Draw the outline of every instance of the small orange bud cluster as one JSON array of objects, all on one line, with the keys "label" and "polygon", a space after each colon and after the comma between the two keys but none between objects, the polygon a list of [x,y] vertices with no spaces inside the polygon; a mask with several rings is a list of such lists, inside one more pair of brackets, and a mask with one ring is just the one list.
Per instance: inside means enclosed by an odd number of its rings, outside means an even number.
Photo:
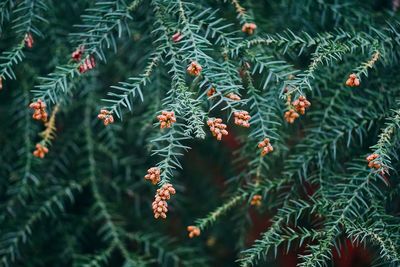
[{"label": "small orange bud cluster", "polygon": [[79,61],[80,61],[84,52],[84,46],[82,46],[78,47],[72,54],[71,57],[73,60],[78,62]]},{"label": "small orange bud cluster", "polygon": [[228,135],[228,131],[226,130],[227,126],[226,125],[222,123],[222,119],[218,118],[214,118],[216,119],[209,119],[207,122],[207,124],[210,128],[211,133],[212,131],[213,136],[215,136],[218,141],[222,140],[222,136],[224,135]]},{"label": "small orange bud cluster", "polygon": [[251,206],[257,206],[257,207],[261,206],[262,202],[262,196],[257,194],[253,196],[251,202],[250,201]]},{"label": "small orange bud cluster", "polygon": [[96,65],[95,58],[93,56],[89,56],[91,57],[86,58],[82,64],[80,66],[79,64],[78,70],[80,73],[84,73],[88,71],[89,70],[93,69]]},{"label": "small orange bud cluster", "polygon": [[176,32],[176,33],[172,35],[172,38],[173,42],[177,43],[178,42],[183,38],[183,36],[180,32]]},{"label": "small orange bud cluster", "polygon": [[37,144],[36,145],[36,149],[33,153],[34,156],[40,158],[44,158],[44,156],[48,153],[49,149],[39,143]]},{"label": "small orange bud cluster", "polygon": [[36,101],[38,102],[34,102],[29,105],[30,108],[34,110],[33,119],[37,120],[41,120],[45,122],[47,121],[48,115],[46,111],[46,104],[40,99]]},{"label": "small orange bud cluster", "polygon": [[290,123],[294,123],[294,122],[300,115],[293,109],[288,110],[290,111],[285,112],[284,116],[286,121]]},{"label": "small orange bud cluster", "polygon": [[4,89],[3,88],[3,79],[0,75],[0,90]]},{"label": "small orange bud cluster", "polygon": [[379,156],[379,155],[375,153],[370,155],[365,159],[368,161],[368,167],[371,168],[375,169],[379,169],[381,168],[381,164],[380,164],[375,161],[375,160],[380,157]]},{"label": "small orange bud cluster", "polygon": [[172,111],[162,111],[162,114],[157,116],[157,120],[158,119],[160,123],[160,127],[161,129],[166,128],[171,128],[172,124],[176,122],[176,118],[174,112]]},{"label": "small orange bud cluster", "polygon": [[202,70],[202,68],[200,64],[195,61],[194,61],[190,63],[187,69],[187,71],[190,75],[195,76],[199,76]]},{"label": "small orange bud cluster", "polygon": [[98,119],[103,120],[104,125],[106,126],[113,123],[114,121],[114,119],[110,111],[102,109],[98,115]]},{"label": "small orange bud cluster", "polygon": [[251,117],[247,111],[241,110],[243,111],[240,111],[234,112],[234,123],[237,125],[242,126],[247,128],[251,126],[250,125],[249,121],[251,118]]},{"label": "small orange bud cluster", "polygon": [[356,74],[353,73],[349,75],[349,77],[346,81],[346,85],[352,87],[358,87],[360,84],[360,80],[358,78]]},{"label": "small orange bud cluster", "polygon": [[258,144],[258,148],[259,148],[263,149],[261,151],[261,155],[264,156],[269,153],[273,151],[273,148],[271,144],[270,145],[270,140],[269,138],[265,138],[263,141]]},{"label": "small orange bud cluster", "polygon": [[308,109],[311,105],[311,103],[307,100],[305,96],[301,96],[297,99],[291,103],[290,104],[291,98],[290,94],[289,96],[288,94],[287,100],[287,104],[290,108],[286,113],[285,111],[284,117],[287,122],[292,123],[300,116],[299,113],[303,115],[305,114],[306,109]]},{"label": "small orange bud cluster", "polygon": [[188,233],[189,231],[188,237],[189,235],[189,239],[190,238],[196,237],[201,235],[200,234],[201,232],[199,228],[195,226],[188,226],[187,229]]},{"label": "small orange bud cluster", "polygon": [[171,195],[174,195],[176,192],[172,185],[170,184],[165,184],[159,189],[157,189],[157,193],[156,193],[154,202],[152,204],[153,212],[154,214],[154,218],[158,219],[160,217],[164,219],[167,217],[166,214],[168,211],[168,205],[166,201],[170,199]]},{"label": "small orange bud cluster", "polygon": [[31,48],[33,47],[34,42],[33,35],[32,37],[31,33],[26,33],[25,36],[24,40],[25,44],[26,47]]},{"label": "small orange bud cluster", "polygon": [[311,105],[311,103],[307,100],[305,96],[299,96],[299,98],[294,101],[293,102],[292,104],[297,112],[298,112],[302,115],[304,115],[307,108],[308,109]]},{"label": "small orange bud cluster", "polygon": [[234,101],[238,101],[241,100],[240,96],[234,93],[230,93],[226,95],[226,97]]},{"label": "small orange bud cluster", "polygon": [[242,32],[247,33],[245,34],[251,35],[253,34],[257,27],[255,23],[245,23],[242,27]]},{"label": "small orange bud cluster", "polygon": [[154,186],[156,184],[160,181],[160,173],[161,173],[160,169],[156,167],[153,167],[147,170],[147,174],[143,177],[147,180],[150,180]]},{"label": "small orange bud cluster", "polygon": [[214,95],[216,93],[216,89],[213,87],[211,87],[207,92],[207,96],[210,97]]}]

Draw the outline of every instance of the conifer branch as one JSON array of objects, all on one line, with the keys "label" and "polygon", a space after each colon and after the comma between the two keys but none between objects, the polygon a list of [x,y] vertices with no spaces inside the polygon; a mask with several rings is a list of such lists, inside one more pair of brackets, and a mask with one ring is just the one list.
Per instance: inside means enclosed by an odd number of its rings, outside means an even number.
[{"label": "conifer branch", "polygon": [[[290,202],[287,202],[274,218],[272,224],[268,230],[262,234],[262,237],[256,241],[250,249],[244,251],[238,261],[241,266],[252,266],[258,262],[263,255],[266,256],[271,249],[276,257],[278,248],[283,242],[287,241],[282,237],[286,235],[284,226],[282,225],[289,224],[290,219],[295,218],[294,224],[296,225],[296,221],[308,211],[313,212],[317,211],[318,212],[328,205],[323,202],[309,203],[302,201],[294,201]],[[311,238],[313,239],[322,235],[323,234],[315,232],[313,233],[309,233],[304,236],[294,236],[295,239],[299,237],[302,239]]]},{"label": "conifer branch", "polygon": [[172,247],[174,240],[170,238],[156,234],[152,233],[147,233],[138,232],[134,233],[124,233],[129,240],[133,241],[143,247],[143,250],[148,254],[157,254],[158,256],[156,260],[160,265],[164,262],[172,262],[176,265],[189,266],[187,267],[193,266],[198,264],[201,265],[207,264],[207,260],[198,255],[198,250],[195,248],[176,248]]},{"label": "conifer branch", "polygon": [[[12,27],[15,31],[17,35],[18,40],[18,44],[13,47],[10,51],[4,51],[0,56],[0,79],[4,80],[7,79],[16,79],[15,73],[13,67],[22,61],[24,57],[23,49],[25,48],[26,44],[26,40],[27,36],[32,34],[40,37],[43,35],[36,25],[37,23],[42,22],[48,22],[40,15],[48,8],[42,0],[31,0],[29,1],[23,1],[17,5],[15,11],[17,18],[12,22],[13,26]],[[6,0],[3,5],[12,5],[11,1],[8,4]],[[0,25],[0,33],[1,31],[1,23]],[[1,11],[1,5],[0,7],[0,13]]]},{"label": "conifer branch", "polygon": [[23,61],[24,56],[23,49],[25,47],[24,40],[22,40],[19,44],[10,51],[4,51],[0,57],[0,60],[5,62],[0,63],[0,78],[4,80],[7,78],[10,79],[16,79],[15,72],[14,74],[13,67],[14,65],[19,63]]},{"label": "conifer branch", "polygon": [[[295,150],[299,151],[299,154],[295,153],[289,156],[285,165],[284,175],[291,176],[296,174],[300,177],[306,179],[308,166],[314,160],[316,160],[317,165],[321,170],[325,166],[325,162],[329,152],[331,151],[332,158],[336,160],[337,148],[337,144],[342,140],[347,138],[346,146],[350,146],[353,138],[351,137],[352,133],[358,133],[360,139],[369,125],[382,119],[385,115],[382,110],[370,113],[368,108],[365,109],[365,114],[362,121],[357,122],[358,112],[354,112],[353,107],[346,107],[339,111],[329,113],[329,106],[338,105],[345,97],[349,97],[349,95],[343,91],[337,93],[335,93],[336,97],[331,97],[328,108],[324,111],[322,119],[319,122],[316,127],[310,128],[309,135],[303,142],[296,146]],[[348,120],[343,121],[340,116],[334,116],[330,114],[341,114],[341,111],[348,116]],[[361,106],[363,99],[353,98],[354,104],[358,102]],[[333,127],[335,128],[335,132],[328,131]],[[305,147],[307,147],[307,152],[303,152]],[[383,101],[382,98],[376,101]],[[329,115],[329,121],[327,118]]]},{"label": "conifer branch", "polygon": [[231,3],[234,7],[237,14],[237,17],[240,21],[243,24],[252,20],[250,16],[247,13],[244,7],[240,4],[239,0],[230,0]]},{"label": "conifer branch", "polygon": [[[183,24],[182,35],[189,37],[182,40],[181,41],[184,53],[180,53],[172,52],[173,47],[169,40],[170,50],[171,61],[180,58],[185,62],[195,61],[207,67],[203,69],[199,77],[203,79],[200,85],[201,88],[207,87],[207,89],[212,87],[217,88],[216,96],[220,97],[219,101],[215,103],[211,110],[216,106],[223,102],[230,108],[230,113],[236,110],[234,106],[242,104],[242,101],[233,101],[223,95],[232,92],[236,92],[241,86],[238,82],[237,76],[232,74],[232,67],[226,59],[222,66],[207,54],[210,49],[211,43],[197,33],[200,28],[199,26],[190,22],[187,18],[187,14],[185,9],[188,4],[183,1],[178,1],[178,2],[165,10],[168,12],[177,12]],[[180,75],[177,70],[181,64],[172,63],[176,66],[173,69],[176,74],[175,76]],[[164,34],[168,34],[168,27],[163,27]],[[176,81],[178,85],[183,82],[182,77]],[[159,16],[160,24],[166,24],[162,20],[161,16]],[[161,3],[158,3],[158,10],[160,9]],[[168,40],[168,38],[164,38],[164,40]],[[228,75],[223,75],[225,73]]]},{"label": "conifer branch", "polygon": [[54,108],[49,119],[45,124],[46,129],[42,132],[39,134],[42,138],[42,142],[41,143],[47,147],[56,136],[56,127],[55,123],[56,119],[56,114],[59,112],[60,106],[57,104]]},{"label": "conifer branch", "polygon": [[88,159],[89,169],[89,179],[92,192],[95,203],[93,205],[94,210],[96,213],[95,220],[100,221],[104,221],[102,226],[99,230],[99,234],[109,243],[111,247],[114,247],[118,249],[128,264],[135,266],[136,259],[132,258],[119,233],[119,227],[116,226],[112,219],[111,215],[107,209],[106,204],[102,196],[98,187],[98,181],[96,169],[96,161],[94,155],[94,148],[93,135],[91,131],[91,127],[90,120],[91,118],[90,114],[91,109],[88,106],[85,111],[85,117],[84,121],[85,125],[85,137],[87,148]]},{"label": "conifer branch", "polygon": [[[205,134],[202,128],[203,125],[204,113],[199,107],[199,103],[191,97],[190,93],[186,92],[187,88],[185,85],[183,73],[178,60],[183,57],[177,54],[176,50],[167,36],[168,30],[165,21],[162,20],[161,10],[165,9],[159,2],[155,1],[153,3],[156,16],[157,22],[161,27],[160,32],[161,36],[159,40],[162,46],[167,49],[168,61],[165,63],[171,67],[172,88],[168,93],[168,97],[164,100],[164,105],[176,112],[177,116],[182,116],[187,123],[183,124],[176,123],[168,132],[151,141],[154,143],[167,143],[167,147],[153,149],[152,155],[157,155],[163,158],[156,166],[161,170],[161,177],[160,186],[168,183],[173,175],[173,170],[177,168],[182,168],[177,157],[184,155],[180,151],[190,149],[180,142],[190,138],[190,133],[194,132],[197,138],[204,138]],[[179,8],[180,15],[183,20],[187,22],[182,3],[180,3]],[[183,128],[187,128],[186,132]]]},{"label": "conifer branch", "polygon": [[3,32],[3,28],[4,24],[10,20],[11,15],[13,11],[13,9],[16,5],[16,1],[14,0],[5,0],[0,3],[0,37]]},{"label": "conifer branch", "polygon": [[161,52],[156,52],[151,56],[149,61],[145,69],[143,74],[136,78],[129,78],[130,83],[128,82],[120,82],[118,86],[110,86],[114,89],[119,93],[107,92],[108,97],[102,100],[110,104],[105,107],[104,108],[112,113],[117,115],[117,117],[122,119],[122,107],[126,108],[131,111],[132,109],[134,99],[138,95],[143,102],[143,94],[141,88],[145,86],[150,82],[150,78],[156,67],[158,63],[161,59]]},{"label": "conifer branch", "polygon": [[[238,45],[239,38],[234,35],[236,35],[234,31],[227,32],[227,29],[229,29],[234,25],[229,23],[223,19],[217,17],[217,11],[213,11],[212,9],[207,9],[202,12],[190,18],[189,19],[192,24],[198,23],[205,27],[204,38],[211,39],[210,41],[215,43],[216,45],[220,45],[225,48],[224,50],[228,50]],[[200,27],[198,30],[199,31],[203,30]],[[225,54],[228,51],[224,51]]]},{"label": "conifer branch", "polygon": [[245,40],[234,48],[230,49],[229,54],[232,57],[237,57],[243,50],[258,46],[269,46],[274,45],[275,49],[281,49],[282,53],[287,53],[290,49],[294,49],[298,50],[300,54],[308,48],[318,46],[322,47],[334,44],[339,46],[346,46],[346,49],[352,51],[359,48],[364,49],[368,48],[375,49],[378,47],[391,49],[393,46],[393,42],[396,38],[395,34],[398,30],[399,25],[390,25],[381,31],[377,31],[373,28],[369,28],[370,32],[357,33],[355,32],[347,32],[342,29],[338,29],[333,32],[328,32],[320,33],[315,36],[311,36],[308,32],[303,32],[297,34],[290,30],[283,31],[282,33],[276,34],[269,34],[249,40]]},{"label": "conifer branch", "polygon": [[364,62],[357,68],[355,72],[358,78],[359,76],[360,78],[361,74],[362,74],[366,76],[367,78],[368,74],[368,69],[373,68],[374,66],[381,56],[381,52],[380,54],[379,50],[375,50],[372,55],[370,59],[366,62]]},{"label": "conifer branch", "polygon": [[98,253],[97,254],[86,257],[82,256],[77,256],[77,261],[81,264],[78,266],[87,267],[101,267],[106,266],[110,259],[114,250],[116,245],[114,244],[110,246],[109,246],[104,250],[103,250]]},{"label": "conifer branch", "polygon": [[59,191],[54,194],[48,199],[38,205],[29,216],[25,219],[23,224],[17,226],[17,229],[11,229],[3,234],[2,235],[0,241],[0,264],[5,267],[12,266],[11,264],[16,261],[19,254],[19,249],[21,245],[27,242],[30,235],[32,234],[33,228],[37,223],[47,217],[52,217],[58,212],[64,212],[64,203],[68,198],[72,203],[74,192],[80,192],[83,185],[89,181],[83,180],[78,183],[73,181],[67,186],[62,187]]},{"label": "conifer branch", "polygon": [[[209,1],[131,0],[59,1],[47,10],[43,0],[0,0],[0,28],[2,53],[0,57],[0,125],[4,126],[0,134],[0,174],[1,210],[0,266],[28,265],[37,266],[164,266],[168,265],[191,266],[228,265],[238,253],[240,266],[263,265],[262,260],[271,255],[279,266],[281,253],[296,252],[300,266],[325,266],[331,264],[334,253],[348,252],[345,243],[349,238],[355,246],[364,245],[372,256],[374,264],[399,266],[400,235],[398,213],[400,153],[399,69],[400,23],[396,21],[398,14],[364,0],[357,5],[351,0],[337,2],[286,0],[244,3],[239,0]],[[250,226],[255,218],[269,219],[271,213],[272,223],[250,247],[246,249]],[[179,193],[169,202],[170,196],[182,191],[174,179],[181,175],[191,178],[185,185],[187,193],[194,192],[191,200]],[[20,64],[42,30],[46,35],[46,42],[39,42],[29,57],[30,64]],[[216,245],[221,232],[205,235],[201,232],[211,226],[233,232]],[[200,204],[205,216],[183,229]],[[167,219],[168,205],[174,200],[174,217]],[[47,122],[39,140],[34,137],[42,122]],[[24,89],[32,87],[33,78],[38,81],[32,96]],[[43,29],[44,14],[53,21]],[[101,127],[114,122],[115,116],[122,121],[110,127]],[[88,78],[81,75],[97,66]],[[43,158],[49,150],[43,145],[51,145],[52,153]],[[134,116],[121,117],[128,111],[134,111]],[[185,240],[183,234],[200,239]],[[109,63],[96,66],[96,60]],[[222,193],[229,196],[217,202]],[[115,84],[107,89],[101,84]],[[47,117],[46,105],[52,113]],[[222,142],[206,137],[212,135]],[[152,217],[166,220],[155,222]],[[1,90],[10,86],[16,90]],[[57,142],[53,141],[57,127]],[[150,190],[149,182],[157,187]],[[360,78],[369,77],[360,84]],[[49,55],[50,50],[59,56]]]},{"label": "conifer branch", "polygon": [[324,64],[331,65],[335,62],[341,60],[344,55],[350,51],[350,47],[332,42],[322,46],[320,44],[313,54],[312,58],[307,70],[304,73],[296,75],[294,79],[287,80],[285,84],[288,88],[287,93],[284,93],[286,97],[291,95],[295,92],[300,95],[304,95],[304,90],[307,89],[312,90],[311,81],[315,76],[314,72],[318,69],[317,68],[320,64]]},{"label": "conifer branch", "polygon": [[391,238],[392,234],[388,233],[383,222],[384,221],[379,220],[371,225],[363,225],[353,221],[347,220],[345,222],[346,231],[349,237],[356,243],[360,243],[368,240],[377,245],[380,249],[380,256],[389,260],[393,264],[398,264],[400,261],[400,256],[397,247],[398,245],[393,242]]},{"label": "conifer branch", "polygon": [[132,17],[128,13],[139,6],[140,0],[135,0],[128,6],[121,1],[109,2],[104,2],[100,1],[95,3],[95,7],[87,10],[87,15],[82,16],[85,24],[76,26],[84,31],[83,32],[72,34],[73,43],[79,46],[83,46],[85,50],[83,57],[79,61],[56,67],[56,70],[45,77],[39,77],[40,84],[35,87],[38,89],[32,90],[36,99],[41,99],[45,102],[49,100],[53,103],[59,103],[65,96],[70,93],[71,88],[69,85],[70,81],[79,75],[78,67],[85,63],[88,59],[95,54],[100,60],[105,61],[104,47],[110,48],[111,45],[116,50],[115,33],[116,31],[118,38],[121,38],[123,30],[127,28],[126,21]]},{"label": "conifer branch", "polygon": [[299,256],[302,260],[299,266],[323,266],[327,260],[329,260],[332,256],[331,248],[334,247],[335,240],[341,232],[340,228],[348,218],[350,220],[356,218],[370,208],[367,203],[369,198],[380,193],[374,184],[376,181],[376,176],[370,173],[365,178],[365,168],[361,168],[356,165],[354,166],[359,170],[364,169],[364,171],[358,171],[352,175],[354,182],[360,180],[354,178],[361,176],[363,180],[360,184],[354,184],[354,186],[350,186],[343,187],[343,191],[341,195],[345,197],[345,198],[335,202],[338,203],[336,210],[331,213],[330,223],[326,223],[327,228],[325,228],[325,236],[319,240],[318,244],[308,246],[309,250],[307,254]]},{"label": "conifer branch", "polygon": [[394,137],[399,136],[398,130],[400,129],[400,109],[392,111],[393,115],[387,119],[386,127],[381,130],[378,141],[375,145],[371,147],[373,150],[373,154],[376,154],[380,156],[379,161],[381,164],[381,169],[387,171],[391,166],[391,159],[389,155],[390,146]]},{"label": "conifer branch", "polygon": [[178,158],[183,155],[182,150],[187,150],[190,148],[182,144],[182,141],[186,140],[190,137],[185,136],[182,132],[182,126],[178,125],[175,125],[165,133],[156,139],[152,140],[153,143],[167,143],[167,145],[161,148],[157,148],[153,149],[152,157],[154,155],[156,155],[163,159],[155,165],[161,170],[161,177],[160,186],[170,182],[170,179],[174,176],[173,174],[175,169],[182,169],[181,165]]},{"label": "conifer branch", "polygon": [[240,202],[244,201],[245,199],[248,195],[247,193],[239,193],[231,198],[221,206],[219,207],[214,211],[208,214],[205,218],[199,219],[196,220],[196,225],[200,230],[204,230],[205,229],[209,226],[215,223],[215,221],[228,212],[233,208],[240,204]]},{"label": "conifer branch", "polygon": [[[245,79],[247,86],[248,103],[250,106],[250,113],[252,117],[251,122],[252,125],[250,134],[248,135],[250,149],[255,150],[258,144],[267,138],[269,139],[273,146],[282,144],[281,138],[277,131],[280,124],[280,118],[275,115],[279,107],[278,94],[272,90],[266,95],[261,94],[260,90],[256,89],[254,85],[249,71],[245,71]],[[255,159],[249,161],[248,173],[254,175],[254,179],[259,183],[263,174],[268,171],[267,156],[260,155],[260,153]],[[258,153],[252,150],[251,156]]]},{"label": "conifer branch", "polygon": [[[37,185],[41,182],[34,171],[34,162],[32,153],[32,149],[34,145],[32,141],[34,131],[34,127],[29,110],[25,108],[21,110],[20,107],[26,107],[29,105],[30,97],[28,90],[23,90],[19,92],[16,92],[16,107],[14,117],[16,126],[23,131],[21,143],[24,145],[20,148],[21,162],[17,163],[14,167],[17,172],[17,178],[14,184],[12,184],[7,188],[6,195],[9,197],[4,205],[5,211],[1,217],[1,221],[10,215],[15,217],[15,211],[16,205],[21,204],[24,206],[27,204],[26,199],[30,196],[32,185]],[[25,85],[28,83],[22,83]]]},{"label": "conifer branch", "polygon": [[279,83],[285,81],[289,77],[296,74],[299,71],[294,70],[293,66],[282,60],[274,60],[274,58],[269,56],[264,56],[261,54],[253,55],[249,53],[247,56],[249,57],[251,62],[256,63],[252,69],[251,73],[252,75],[265,73],[265,80],[262,84],[262,90],[267,90],[268,86],[272,82]]},{"label": "conifer branch", "polygon": [[[24,109],[22,112],[18,112],[24,117],[20,117],[21,126],[23,126],[24,130],[23,140],[24,144],[24,150],[23,154],[25,155],[24,173],[21,180],[22,184],[26,184],[28,179],[32,179],[33,181],[37,181],[37,179],[32,173],[32,163],[33,157],[31,151],[33,146],[32,139],[32,133],[33,133],[32,129],[33,127],[32,122],[31,115],[28,109]],[[28,107],[30,99],[28,90],[23,90],[22,94],[19,107],[23,106]]]}]

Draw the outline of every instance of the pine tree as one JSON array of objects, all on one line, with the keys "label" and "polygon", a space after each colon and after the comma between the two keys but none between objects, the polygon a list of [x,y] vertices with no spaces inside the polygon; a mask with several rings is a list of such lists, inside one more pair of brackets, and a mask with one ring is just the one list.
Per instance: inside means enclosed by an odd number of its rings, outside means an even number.
[{"label": "pine tree", "polygon": [[0,266],[268,266],[281,263],[286,254],[296,255],[298,267],[338,265],[338,259],[352,247],[366,250],[369,256],[366,265],[400,266],[400,177],[398,171],[400,167],[400,38],[399,1],[319,0],[281,0],[277,1],[201,0],[92,0],[66,1],[44,0],[0,0],[0,227]]}]

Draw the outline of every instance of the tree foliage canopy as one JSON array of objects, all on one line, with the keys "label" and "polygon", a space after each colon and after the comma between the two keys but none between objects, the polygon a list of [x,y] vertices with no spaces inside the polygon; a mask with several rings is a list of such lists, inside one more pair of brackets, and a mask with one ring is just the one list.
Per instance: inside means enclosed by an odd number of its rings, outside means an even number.
[{"label": "tree foliage canopy", "polygon": [[[321,0],[281,0],[277,1],[235,0],[89,0],[67,1],[45,0],[0,0],[0,266],[262,266],[289,252],[297,254],[297,266],[326,266],[350,244],[368,249],[374,265],[400,266],[400,175],[400,38],[399,1]],[[261,220],[263,226],[254,242],[250,236]]]}]

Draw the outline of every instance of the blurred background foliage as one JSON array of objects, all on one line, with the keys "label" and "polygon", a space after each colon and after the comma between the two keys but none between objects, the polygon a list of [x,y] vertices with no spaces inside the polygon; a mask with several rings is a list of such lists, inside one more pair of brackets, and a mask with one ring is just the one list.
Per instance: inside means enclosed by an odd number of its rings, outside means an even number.
[{"label": "blurred background foliage", "polygon": [[[3,80],[0,95],[0,266],[322,266],[329,264],[336,266],[398,266],[399,262],[399,156],[400,92],[399,81],[400,31],[398,1],[320,0],[240,1],[182,1],[156,0],[150,1],[90,0],[65,1],[47,0],[0,0],[0,76]],[[167,220],[154,220],[151,207],[156,188],[143,178],[147,169],[155,165],[172,169],[168,178],[178,192],[170,201]],[[36,144],[43,141],[39,134],[46,126],[33,120],[29,104],[40,98],[46,101],[50,115],[57,103],[61,108],[56,117],[56,138],[45,142],[50,151],[42,160],[31,155]],[[312,104],[310,110],[293,124],[288,124],[282,116],[286,110],[286,88],[294,88],[293,99],[305,94]],[[180,126],[174,126],[175,136],[159,130],[155,119],[161,110],[175,108]],[[80,74],[70,55],[80,45],[85,45],[85,56],[96,58],[96,68]],[[217,143],[205,123],[208,117],[221,117],[228,125],[229,135]],[[236,109],[247,109],[253,117],[250,129],[241,128],[228,121]],[[171,159],[155,151],[172,143],[171,148],[184,155],[178,157],[182,168],[173,169]],[[115,124],[105,127],[96,117],[102,107],[114,111]],[[185,74],[187,65],[196,58],[203,67],[205,75],[194,78]],[[368,170],[365,156],[377,152],[383,158],[381,170]],[[261,158],[256,144],[269,136],[274,147],[273,153]],[[355,71],[361,80],[360,88],[349,88],[344,85],[348,75]],[[202,231],[199,238],[188,239],[186,228],[189,224],[199,226]],[[240,30],[245,22],[256,22],[257,32],[249,37]],[[223,96],[231,91],[240,94],[243,101],[233,102]],[[262,195],[262,206],[255,207],[248,204],[256,193]],[[183,32],[183,42],[176,44],[168,41],[175,32]],[[382,57],[370,68],[365,64],[377,50]],[[144,71],[149,62],[157,62],[148,81]],[[208,100],[206,91],[216,86],[218,96]],[[28,33],[34,38],[33,48],[27,48],[25,40]],[[172,142],[181,142],[190,149],[186,151]],[[238,13],[238,5],[245,7],[245,14]],[[197,138],[202,128],[206,138]],[[144,84],[130,77],[143,78]],[[121,92],[110,86],[124,87]]]}]

